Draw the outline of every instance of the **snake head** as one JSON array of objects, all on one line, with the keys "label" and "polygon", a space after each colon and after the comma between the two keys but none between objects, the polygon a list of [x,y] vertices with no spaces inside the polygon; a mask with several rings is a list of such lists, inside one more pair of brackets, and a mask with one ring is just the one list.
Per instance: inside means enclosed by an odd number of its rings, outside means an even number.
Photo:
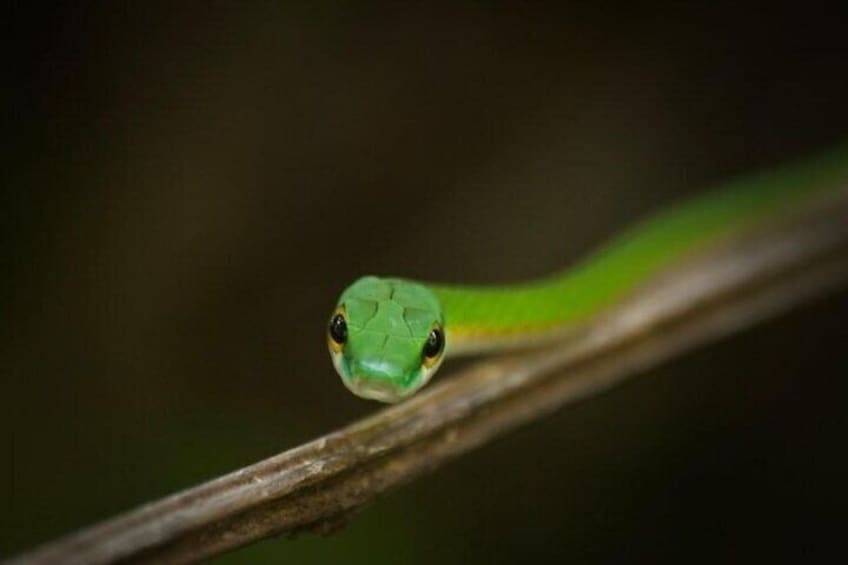
[{"label": "snake head", "polygon": [[445,349],[444,322],[441,306],[435,294],[424,285],[400,279],[367,276],[357,280],[343,292],[328,324],[327,343],[335,367],[345,385],[357,396],[387,402],[396,402],[412,394],[427,383],[442,361]]}]

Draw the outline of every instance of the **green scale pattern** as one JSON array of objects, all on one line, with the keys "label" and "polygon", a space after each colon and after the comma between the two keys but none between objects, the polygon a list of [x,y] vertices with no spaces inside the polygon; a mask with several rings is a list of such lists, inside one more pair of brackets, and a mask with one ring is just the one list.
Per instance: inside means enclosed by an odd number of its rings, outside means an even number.
[{"label": "green scale pattern", "polygon": [[425,286],[418,283],[396,279],[367,276],[359,279],[346,289],[339,299],[339,304],[344,306],[347,314],[348,341],[344,356],[348,375],[362,375],[378,379],[384,374],[388,378],[399,371],[403,376],[397,384],[405,388],[420,378],[422,347],[434,324],[443,325],[442,309],[436,296]]}]

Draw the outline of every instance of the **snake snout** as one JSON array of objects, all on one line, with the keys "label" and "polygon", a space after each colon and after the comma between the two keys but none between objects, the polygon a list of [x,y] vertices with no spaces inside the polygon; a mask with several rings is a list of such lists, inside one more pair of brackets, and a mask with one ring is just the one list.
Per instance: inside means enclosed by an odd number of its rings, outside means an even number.
[{"label": "snake snout", "polygon": [[388,402],[395,402],[407,396],[406,389],[403,385],[408,379],[410,369],[402,360],[389,357],[367,357],[369,358],[355,359],[350,365],[350,373],[349,387],[360,396]]}]

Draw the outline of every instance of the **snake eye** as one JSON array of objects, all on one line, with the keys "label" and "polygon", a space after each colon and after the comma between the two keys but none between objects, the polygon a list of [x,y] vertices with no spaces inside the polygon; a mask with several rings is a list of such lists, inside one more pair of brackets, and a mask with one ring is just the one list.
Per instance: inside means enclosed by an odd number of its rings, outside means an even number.
[{"label": "snake eye", "polygon": [[336,313],[332,318],[329,324],[328,333],[333,342],[340,346],[346,342],[347,338],[347,326],[343,313]]},{"label": "snake eye", "polygon": [[429,368],[434,364],[443,350],[445,341],[443,331],[438,327],[434,327],[430,332],[424,346],[423,352],[424,358],[424,365]]}]

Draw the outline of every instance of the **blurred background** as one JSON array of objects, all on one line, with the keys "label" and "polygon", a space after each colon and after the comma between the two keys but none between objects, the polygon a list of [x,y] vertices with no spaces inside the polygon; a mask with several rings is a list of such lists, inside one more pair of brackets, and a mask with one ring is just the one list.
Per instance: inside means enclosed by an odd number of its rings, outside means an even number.
[{"label": "blurred background", "polygon": [[[848,85],[843,15],[804,5],[758,9],[724,1],[705,6],[560,3],[546,8],[487,2],[436,4],[273,3],[189,4],[108,2],[101,5],[4,8],[7,32],[1,239],[4,329],[0,343],[2,458],[0,469],[0,557],[295,446],[374,411],[378,405],[355,398],[338,381],[325,351],[324,325],[340,289],[360,274],[393,274],[438,281],[509,282],[545,274],[580,257],[632,221],[681,196],[746,172],[826,149],[848,135]],[[848,372],[848,292],[842,292],[663,366],[606,395],[523,428],[371,504],[335,535],[272,539],[220,558],[221,563],[287,560],[299,563],[513,563],[526,558],[578,562],[797,560],[826,555],[844,533]]]}]

